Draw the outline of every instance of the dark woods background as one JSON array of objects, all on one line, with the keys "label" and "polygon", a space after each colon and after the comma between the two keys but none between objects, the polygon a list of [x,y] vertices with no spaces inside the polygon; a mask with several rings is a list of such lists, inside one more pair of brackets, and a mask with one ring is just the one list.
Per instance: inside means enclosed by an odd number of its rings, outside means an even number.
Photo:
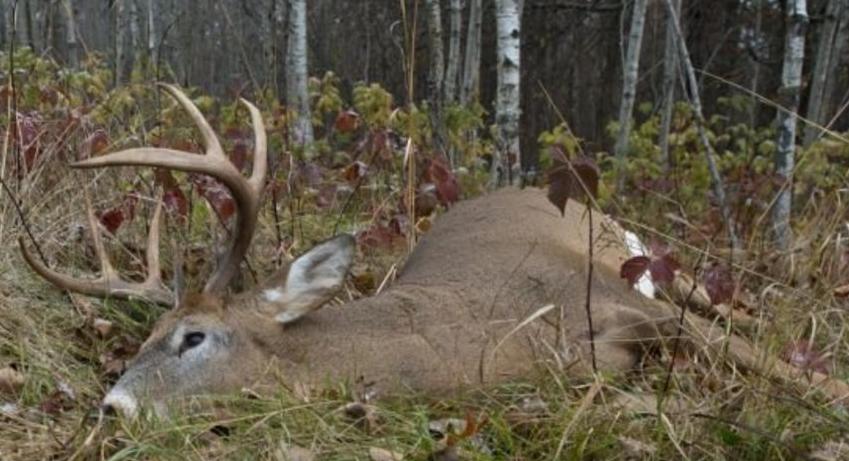
[{"label": "dark woods background", "polygon": [[[127,0],[120,6],[113,0],[74,0],[69,3],[77,28],[76,44],[69,40],[65,0],[18,0],[18,27],[15,41],[72,66],[85,56],[96,52],[113,63],[120,48],[123,63],[118,80],[128,81],[135,60],[153,59],[162,78],[200,87],[216,95],[231,96],[253,86],[268,86],[285,95],[286,0]],[[562,112],[577,136],[588,142],[591,150],[612,150],[613,139],[605,127],[616,118],[621,97],[622,65],[632,2],[609,0],[525,0],[522,22],[522,106],[521,143],[526,165],[535,163],[538,133],[559,123],[555,107]],[[769,0],[684,0],[681,18],[694,67],[778,102],[785,25],[784,2]],[[407,95],[404,73],[402,3],[394,0],[311,0],[308,4],[309,73],[318,77],[331,70],[341,78],[343,91],[349,93],[354,81],[377,82],[392,92],[399,104]],[[648,8],[641,56],[637,103],[650,103],[634,113],[638,119],[658,110],[663,93],[662,88],[666,8],[664,1],[650,1]],[[484,1],[480,101],[492,119],[496,82],[494,2]],[[427,99],[427,18],[422,4],[406,0],[407,15],[417,17],[415,100]],[[846,68],[848,45],[838,43],[839,72],[829,77],[835,79],[825,97],[826,113],[833,115],[846,100],[849,83]],[[803,84],[809,82],[827,1],[815,0],[809,3],[810,17]],[[740,92],[719,79],[700,74],[706,114],[723,114],[717,98]],[[746,116],[754,126],[772,122],[775,110],[757,103]],[[14,0],[1,1],[3,47],[7,50],[12,36],[10,10]],[[844,113],[832,127],[845,131],[849,117]],[[469,2],[464,2],[462,41],[465,41]],[[443,23],[446,28],[448,11],[443,11]],[[801,114],[806,100],[803,86]],[[543,89],[551,95],[550,103]]]}]

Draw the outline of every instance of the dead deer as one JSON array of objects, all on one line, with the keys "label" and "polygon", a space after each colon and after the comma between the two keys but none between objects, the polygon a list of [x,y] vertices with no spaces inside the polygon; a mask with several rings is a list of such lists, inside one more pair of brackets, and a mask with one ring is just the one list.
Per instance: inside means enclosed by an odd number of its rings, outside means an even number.
[{"label": "dead deer", "polygon": [[[103,275],[93,280],[73,279],[44,266],[20,241],[23,256],[35,272],[60,288],[92,296],[143,299],[175,307],[160,318],[124,374],[106,395],[103,404],[133,416],[145,403],[162,413],[175,397],[234,391],[269,379],[290,386],[361,380],[374,383],[383,391],[417,390],[434,393],[524,378],[540,367],[570,374],[589,373],[589,339],[585,309],[588,233],[584,207],[571,201],[562,216],[540,190],[505,189],[457,205],[441,216],[412,252],[394,284],[375,297],[323,307],[343,285],[355,252],[355,239],[345,234],[316,245],[251,291],[230,296],[227,286],[238,272],[255,232],[266,173],[266,134],[260,112],[246,100],[256,140],[251,177],[246,178],[228,161],[214,132],[195,105],[175,86],[161,85],[189,114],[201,133],[206,155],[159,148],[134,148],[74,163],[73,168],[148,166],[205,174],[220,180],[231,192],[239,210],[230,244],[201,293],[190,294],[175,302],[175,295],[160,281],[159,244],[161,205],[153,214],[147,249],[148,277],[142,282],[124,282],[108,260],[90,204],[87,211]],[[595,220],[595,251],[592,290],[595,352],[600,369],[619,371],[633,369],[647,345],[677,334],[679,308],[638,294],[619,277],[620,264],[630,256],[622,229],[608,217]],[[737,365],[793,381],[801,372],[757,352],[747,341],[698,316],[687,313],[684,332],[696,345],[724,350]],[[812,372],[809,382],[834,399],[849,395],[845,383]]]}]

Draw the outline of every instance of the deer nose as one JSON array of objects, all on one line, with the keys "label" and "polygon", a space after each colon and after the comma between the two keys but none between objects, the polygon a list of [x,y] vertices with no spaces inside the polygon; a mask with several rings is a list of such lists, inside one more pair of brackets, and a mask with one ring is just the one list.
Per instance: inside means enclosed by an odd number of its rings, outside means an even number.
[{"label": "deer nose", "polygon": [[101,407],[105,414],[114,414],[118,412],[127,417],[133,417],[136,415],[138,408],[138,403],[133,395],[121,388],[112,388],[103,400]]}]

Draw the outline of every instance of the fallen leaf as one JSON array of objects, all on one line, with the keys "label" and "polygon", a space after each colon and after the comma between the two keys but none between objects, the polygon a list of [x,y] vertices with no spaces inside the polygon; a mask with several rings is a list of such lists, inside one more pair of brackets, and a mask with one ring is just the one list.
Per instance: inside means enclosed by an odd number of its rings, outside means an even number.
[{"label": "fallen leaf", "polygon": [[285,442],[281,441],[278,449],[275,454],[275,458],[280,461],[313,461],[316,457],[313,452],[305,448],[295,445],[291,445]]},{"label": "fallen leaf", "polygon": [[626,279],[630,285],[635,285],[639,279],[643,276],[648,269],[651,263],[651,258],[642,255],[633,257],[623,262],[620,268],[620,277]]},{"label": "fallen leaf", "polygon": [[11,367],[0,368],[0,393],[11,394],[17,393],[25,384],[26,380],[23,374]]},{"label": "fallen leaf", "polygon": [[384,449],[375,447],[371,447],[369,450],[369,455],[372,461],[402,461],[404,457],[400,454]]},{"label": "fallen leaf", "polygon": [[833,294],[835,297],[842,298],[849,296],[849,284],[847,284],[834,288],[833,290]]},{"label": "fallen leaf", "polygon": [[113,330],[113,322],[100,318],[95,318],[92,323],[92,326],[97,333],[100,338],[107,338]]}]

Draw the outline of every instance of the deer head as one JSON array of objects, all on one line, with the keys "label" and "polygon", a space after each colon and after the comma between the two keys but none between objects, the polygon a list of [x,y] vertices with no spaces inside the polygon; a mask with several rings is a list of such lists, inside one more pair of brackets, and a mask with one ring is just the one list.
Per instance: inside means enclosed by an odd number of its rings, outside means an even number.
[{"label": "deer head", "polygon": [[162,204],[159,199],[151,220],[146,252],[147,276],[143,282],[125,281],[120,277],[107,256],[90,201],[86,195],[88,220],[101,270],[100,277],[92,280],[76,279],[52,270],[32,255],[23,241],[19,241],[24,258],[34,271],[59,288],[92,296],[145,300],[174,307],[160,318],[123,375],[103,400],[104,407],[134,415],[143,401],[152,402],[157,410],[164,410],[166,401],[178,396],[229,391],[247,384],[271,359],[268,349],[263,347],[273,336],[285,334],[282,327],[321,306],[344,283],[354,252],[354,238],[342,235],[318,245],[276,273],[256,290],[229,297],[226,291],[248,250],[256,227],[267,169],[266,133],[260,111],[248,101],[241,100],[250,112],[255,139],[253,169],[249,178],[244,177],[227,158],[215,134],[196,106],[176,87],[162,83],[162,88],[184,108],[200,131],[205,151],[203,155],[162,148],[133,148],[74,163],[73,168],[96,168],[120,166],[148,166],[208,175],[221,181],[232,193],[238,212],[229,245],[201,293],[187,295],[179,299],[160,279],[159,241]]}]

